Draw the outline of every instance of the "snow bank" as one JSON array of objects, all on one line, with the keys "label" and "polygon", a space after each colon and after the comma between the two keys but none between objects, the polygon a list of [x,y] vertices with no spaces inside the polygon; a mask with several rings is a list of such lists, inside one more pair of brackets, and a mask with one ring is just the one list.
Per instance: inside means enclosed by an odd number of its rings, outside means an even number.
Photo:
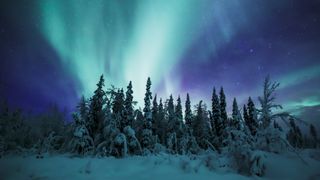
[{"label": "snow bank", "polygon": [[241,176],[227,167],[221,166],[228,161],[220,158],[215,155],[210,156],[206,155],[198,156],[179,156],[163,154],[148,156],[134,156],[121,159],[117,159],[112,157],[104,158],[81,158],[68,155],[51,156],[47,155],[42,159],[38,159],[34,156],[29,156],[25,157],[19,156],[5,156],[0,159],[0,180],[52,179],[93,179],[97,180],[104,179],[110,180],[111,179],[142,179],[149,180],[166,179],[166,180],[175,179],[191,180],[198,179],[235,179],[239,180],[244,179],[297,179],[301,180],[306,179],[320,179],[320,152],[313,150],[307,150],[300,153],[304,160],[304,162],[294,154],[281,155],[277,154],[266,153],[265,163],[266,167],[266,176],[262,178]]}]

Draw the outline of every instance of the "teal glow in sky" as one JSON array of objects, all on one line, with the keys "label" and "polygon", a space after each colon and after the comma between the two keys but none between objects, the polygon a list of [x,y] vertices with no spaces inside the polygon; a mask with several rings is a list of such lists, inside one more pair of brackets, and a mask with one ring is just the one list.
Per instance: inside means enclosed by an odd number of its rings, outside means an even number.
[{"label": "teal glow in sky", "polygon": [[[228,42],[243,19],[240,15],[237,21],[229,19],[230,11],[237,9],[237,13],[241,11],[241,7],[238,1],[233,0],[227,3],[204,1],[200,3],[196,0],[165,0],[155,1],[151,0],[131,1],[108,1],[100,0],[96,1],[78,0],[49,0],[40,2],[40,8],[42,20],[41,24],[43,34],[58,54],[65,68],[72,72],[73,76],[80,82],[81,88],[78,93],[88,96],[93,92],[95,85],[100,74],[105,74],[107,84],[111,84],[121,87],[125,87],[129,81],[133,81],[135,96],[138,101],[142,101],[147,77],[151,76],[154,88],[158,86],[160,82],[164,82],[162,89],[159,93],[164,96],[180,91],[180,75],[170,76],[171,72],[181,58],[183,54],[205,27],[212,25],[211,19],[216,27],[214,32],[218,35],[215,41],[210,41],[209,51],[215,51],[220,44]],[[209,53],[205,52],[203,56]]]}]

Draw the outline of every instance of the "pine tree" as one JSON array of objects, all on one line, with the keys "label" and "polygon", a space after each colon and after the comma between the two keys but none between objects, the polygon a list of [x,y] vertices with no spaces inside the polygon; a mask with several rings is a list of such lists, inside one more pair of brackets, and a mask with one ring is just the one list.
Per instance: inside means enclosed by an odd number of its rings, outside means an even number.
[{"label": "pine tree", "polygon": [[239,130],[240,129],[240,125],[241,115],[239,111],[238,106],[236,99],[235,97],[233,101],[232,116],[232,126]]},{"label": "pine tree", "polygon": [[158,110],[158,116],[157,120],[158,124],[156,127],[157,127],[157,132],[155,133],[159,136],[160,142],[160,143],[165,144],[166,140],[165,141],[166,137],[166,131],[167,123],[165,117],[165,113],[166,115],[163,105],[162,100],[161,98],[159,103]]},{"label": "pine tree", "polygon": [[221,87],[220,92],[220,112],[221,118],[224,124],[225,125],[227,121],[228,117],[227,118],[226,105],[226,98],[224,92],[223,87]]},{"label": "pine tree", "polygon": [[243,108],[243,117],[245,122],[247,123],[249,121],[249,117],[248,112],[246,105],[244,105]]},{"label": "pine tree", "polygon": [[144,149],[144,151],[150,151],[152,147],[151,147],[153,143],[152,140],[152,117],[151,106],[152,94],[150,90],[151,88],[151,82],[150,78],[148,78],[146,87],[146,91],[144,100],[145,102],[145,106],[143,110],[144,112],[144,128],[142,132],[142,146]]},{"label": "pine tree", "polygon": [[97,85],[97,89],[95,91],[93,96],[90,100],[90,110],[89,114],[90,118],[90,125],[89,132],[94,136],[99,133],[103,125],[104,118],[103,107],[105,103],[104,99],[105,95],[105,91],[103,90],[104,84],[104,78],[102,74],[100,77],[100,79]]},{"label": "pine tree", "polygon": [[212,97],[212,117],[211,124],[212,122],[212,127],[215,127],[215,131],[217,136],[219,138],[219,142],[221,140],[220,137],[222,135],[223,131],[223,123],[221,118],[220,109],[219,99],[216,93],[215,87],[213,90]]},{"label": "pine tree", "polygon": [[182,136],[183,132],[183,121],[182,108],[180,96],[179,96],[177,100],[177,104],[175,110],[175,132],[177,133],[177,137],[180,138]]},{"label": "pine tree", "polygon": [[153,119],[152,123],[153,127],[152,129],[154,133],[158,127],[156,126],[160,125],[157,123],[159,122],[158,119],[158,106],[157,99],[157,95],[155,95],[153,100],[152,115],[152,121]]},{"label": "pine tree", "polygon": [[290,144],[295,148],[302,148],[303,144],[303,137],[300,129],[295,123],[294,119],[292,118],[291,117],[289,121],[290,127],[290,129],[287,135],[287,139]]},{"label": "pine tree", "polygon": [[124,116],[125,120],[123,121],[125,121],[124,125],[127,126],[131,126],[132,128],[132,124],[134,117],[134,111],[132,103],[133,105],[133,97],[132,82],[130,81],[128,86],[127,87],[126,96],[124,104],[125,108],[125,118]]},{"label": "pine tree", "polygon": [[247,107],[248,105],[248,116],[247,121],[246,123],[249,128],[252,135],[255,135],[257,132],[257,127],[258,127],[256,115],[256,109],[254,104],[251,98],[252,97],[249,97]]},{"label": "pine tree", "polygon": [[147,124],[148,128],[151,128],[152,114],[151,110],[151,106],[152,94],[150,88],[151,90],[151,81],[149,76],[147,80],[146,91],[144,101],[145,102],[145,106],[143,110],[144,112],[144,116],[146,120],[148,125]]},{"label": "pine tree", "polygon": [[77,107],[77,108],[79,112],[80,118],[84,121],[86,126],[88,126],[89,110],[88,103],[84,96],[82,96],[80,101]]},{"label": "pine tree", "polygon": [[185,104],[185,121],[186,125],[190,128],[192,127],[192,115],[191,104],[189,95],[187,92],[187,96]]},{"label": "pine tree", "polygon": [[197,107],[196,115],[195,119],[194,128],[194,136],[195,136],[197,141],[201,148],[207,148],[207,142],[209,138],[209,120],[207,116],[207,110],[206,112],[205,107],[202,103],[202,101],[200,101]]},{"label": "pine tree", "polygon": [[175,122],[175,116],[174,105],[174,101],[172,95],[170,95],[170,96],[167,107],[168,119],[168,130],[170,133],[174,132]]}]

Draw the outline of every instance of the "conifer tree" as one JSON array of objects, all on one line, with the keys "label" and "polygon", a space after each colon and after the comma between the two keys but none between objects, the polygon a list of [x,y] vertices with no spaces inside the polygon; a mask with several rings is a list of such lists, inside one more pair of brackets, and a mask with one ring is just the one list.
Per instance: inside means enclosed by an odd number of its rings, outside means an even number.
[{"label": "conifer tree", "polygon": [[158,121],[156,128],[157,126],[157,130],[156,133],[159,137],[160,142],[163,144],[165,144],[166,140],[165,142],[166,136],[166,131],[167,123],[165,117],[165,113],[166,115],[163,105],[162,100],[161,98],[159,103],[158,110],[158,114],[157,123]]},{"label": "conifer tree", "polygon": [[168,130],[170,133],[174,132],[175,120],[174,102],[172,95],[170,95],[170,96],[167,107],[168,119]]},{"label": "conifer tree", "polygon": [[112,107],[113,115],[113,119],[117,122],[115,122],[120,131],[122,132],[124,127],[126,126],[126,119],[124,117],[124,108],[125,110],[124,103],[124,94],[123,89],[119,90],[118,90],[113,101]]},{"label": "conifer tree", "polygon": [[274,103],[274,102],[276,98],[274,94],[275,90],[279,87],[280,84],[276,82],[271,83],[270,78],[268,75],[265,79],[263,89],[263,96],[258,98],[259,101],[261,105],[261,111],[260,109],[261,114],[261,118],[260,118],[262,121],[263,127],[266,128],[270,125],[272,118],[273,118],[277,117],[275,116],[272,117],[271,111],[272,113],[272,109],[277,108],[275,109],[279,108],[282,109],[282,106]]},{"label": "conifer tree", "polygon": [[151,90],[151,81],[149,76],[147,82],[146,87],[146,91],[144,100],[145,102],[145,106],[143,110],[144,112],[144,128],[142,134],[142,147],[145,148],[144,150],[150,151],[153,143],[152,142],[152,117],[151,106],[152,94],[150,88]]},{"label": "conifer tree", "polygon": [[225,125],[227,121],[228,117],[227,118],[226,105],[226,98],[225,96],[223,87],[221,87],[220,92],[220,112],[221,118],[224,124]]},{"label": "conifer tree", "polygon": [[299,126],[296,125],[294,119],[292,118],[291,117],[289,121],[290,127],[290,129],[287,135],[287,139],[290,144],[295,148],[301,148],[303,145],[303,137],[300,129]]},{"label": "conifer tree", "polygon": [[123,121],[125,121],[124,125],[127,126],[128,126],[128,125],[132,127],[132,123],[134,118],[134,111],[132,103],[133,105],[133,97],[132,82],[130,81],[128,86],[127,87],[125,102],[124,101],[125,107],[125,118],[124,116],[125,120]]},{"label": "conifer tree", "polygon": [[146,91],[144,100],[145,104],[145,106],[143,110],[144,112],[144,116],[149,125],[148,125],[149,127],[147,128],[151,128],[151,124],[152,118],[151,106],[152,94],[150,88],[151,90],[151,82],[150,77],[148,77],[146,87]]},{"label": "conifer tree", "polygon": [[177,104],[175,110],[175,132],[177,133],[177,137],[180,138],[182,136],[183,132],[183,121],[182,108],[180,96],[179,96],[177,100]]},{"label": "conifer tree", "polygon": [[89,112],[88,103],[84,96],[82,96],[80,101],[77,107],[77,108],[79,112],[80,117],[85,123],[87,127],[87,125],[89,116],[88,114]]},{"label": "conifer tree", "polygon": [[200,101],[197,107],[195,120],[194,127],[194,136],[195,136],[197,141],[201,148],[207,148],[207,141],[209,138],[209,128],[208,123],[209,120],[207,116],[207,113],[203,104],[202,105],[202,101]]},{"label": "conifer tree", "polygon": [[102,74],[100,77],[100,79],[97,85],[97,89],[94,91],[94,95],[93,96],[90,100],[90,114],[89,112],[90,120],[90,125],[89,132],[94,136],[99,133],[102,127],[104,119],[103,107],[105,103],[104,99],[105,93],[104,89],[103,91],[104,83],[104,78]]},{"label": "conifer tree", "polygon": [[212,97],[212,126],[215,127],[215,131],[218,138],[222,135],[223,131],[223,123],[221,118],[220,109],[219,99],[216,93],[215,87],[213,90]]},{"label": "conifer tree", "polygon": [[156,132],[157,127],[158,128],[157,126],[159,125],[158,114],[158,106],[157,99],[157,95],[155,95],[153,100],[152,113],[152,121],[153,129],[152,127],[153,132]]},{"label": "conifer tree", "polygon": [[239,130],[240,129],[240,125],[241,115],[239,111],[238,106],[236,99],[235,97],[233,101],[232,116],[232,126]]},{"label": "conifer tree", "polygon": [[243,117],[245,122],[248,122],[249,121],[249,117],[248,112],[246,105],[244,105],[243,108]]},{"label": "conifer tree", "polygon": [[249,127],[251,134],[254,135],[257,133],[257,128],[258,126],[256,116],[256,109],[254,104],[251,98],[252,97],[249,97],[247,107],[248,105],[248,117],[247,122],[246,122],[248,127]]},{"label": "conifer tree", "polygon": [[192,115],[191,104],[189,95],[187,92],[187,96],[185,104],[185,121],[186,125],[190,128],[192,127]]}]

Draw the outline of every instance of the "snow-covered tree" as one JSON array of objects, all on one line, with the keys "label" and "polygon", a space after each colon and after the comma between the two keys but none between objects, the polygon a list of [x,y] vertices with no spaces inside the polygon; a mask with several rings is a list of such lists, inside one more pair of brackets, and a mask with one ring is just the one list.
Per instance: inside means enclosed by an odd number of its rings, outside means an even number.
[{"label": "snow-covered tree", "polygon": [[130,81],[128,86],[127,87],[126,96],[124,104],[125,108],[124,117],[124,127],[127,126],[131,126],[132,128],[132,125],[134,118],[133,100],[133,93],[132,86],[132,82]]},{"label": "snow-covered tree", "polygon": [[289,143],[290,143],[292,147],[297,148],[301,148],[303,145],[303,139],[301,131],[299,127],[300,126],[297,126],[294,120],[294,119],[291,118],[289,122],[290,126],[289,132],[287,134],[287,139]]},{"label": "snow-covered tree", "polygon": [[192,126],[192,121],[193,117],[192,115],[191,104],[189,95],[187,92],[187,96],[185,104],[185,123],[190,129]]},{"label": "snow-covered tree", "polygon": [[152,130],[157,136],[158,134],[156,132],[159,127],[158,128],[159,124],[159,114],[158,114],[159,112],[157,99],[157,95],[155,95],[153,101],[152,112]]},{"label": "snow-covered tree", "polygon": [[149,152],[152,148],[153,143],[152,130],[152,117],[151,106],[152,94],[150,90],[151,88],[151,82],[150,78],[148,78],[146,86],[146,91],[144,100],[145,104],[145,106],[143,110],[144,112],[144,128],[142,131],[142,143],[141,141],[142,146],[144,149],[144,151],[148,150]]},{"label": "snow-covered tree", "polygon": [[208,141],[210,137],[210,133],[209,122],[208,113],[207,113],[205,105],[202,104],[202,101],[200,101],[197,107],[196,114],[194,122],[194,126],[193,135],[195,136],[198,143],[201,148],[207,148],[208,146]]},{"label": "snow-covered tree", "polygon": [[174,128],[178,138],[180,138],[182,136],[183,132],[183,121],[182,108],[180,96],[179,96],[177,100],[177,104],[175,110],[175,126]]},{"label": "snow-covered tree", "polygon": [[214,127],[215,136],[216,138],[215,143],[218,143],[220,147],[222,140],[222,135],[224,130],[223,121],[221,117],[220,109],[220,105],[218,96],[217,96],[215,88],[214,87],[212,94],[212,107],[211,126]]},{"label": "snow-covered tree", "polygon": [[161,144],[165,144],[166,142],[166,137],[167,127],[168,123],[167,122],[165,110],[162,101],[162,99],[161,98],[159,103],[158,110],[158,119],[157,117],[155,124],[156,122],[156,134],[157,134]]},{"label": "snow-covered tree", "polygon": [[268,127],[270,124],[272,119],[274,118],[272,114],[271,113],[273,108],[278,108],[282,109],[282,106],[274,103],[275,99],[275,95],[274,94],[275,90],[279,87],[280,83],[274,82],[272,83],[269,76],[268,75],[265,79],[263,87],[263,96],[261,97],[260,95],[259,100],[261,107],[260,113],[261,111],[260,117],[261,115],[260,119],[262,122],[264,128]]},{"label": "snow-covered tree", "polygon": [[246,120],[246,124],[248,127],[252,135],[255,135],[257,132],[258,125],[257,120],[257,115],[255,106],[251,98],[252,97],[249,97],[247,107],[248,105],[248,117],[244,120]]},{"label": "snow-covered tree", "polygon": [[84,120],[87,127],[88,124],[89,118],[89,110],[88,103],[84,96],[82,96],[80,101],[77,107],[77,108],[79,112],[80,118]]},{"label": "snow-covered tree", "polygon": [[236,98],[235,97],[233,101],[232,116],[232,126],[239,130],[240,129],[240,125],[241,119],[242,119],[241,114],[239,110]]},{"label": "snow-covered tree", "polygon": [[225,127],[228,118],[227,116],[226,107],[227,103],[226,105],[226,99],[223,87],[221,87],[219,95],[220,95],[220,116],[223,122],[223,123]]},{"label": "snow-covered tree", "polygon": [[90,104],[89,117],[90,118],[89,125],[89,131],[93,136],[94,137],[101,132],[99,131],[101,130],[103,125],[104,119],[103,107],[105,103],[104,99],[105,95],[105,91],[103,90],[104,84],[104,78],[102,74],[100,77],[100,79],[97,85],[97,89],[94,91],[94,95],[93,96],[90,100]]},{"label": "snow-covered tree", "polygon": [[94,143],[92,138],[90,135],[88,130],[85,125],[85,121],[83,119],[79,118],[78,114],[74,113],[73,115],[74,123],[74,131],[72,140],[70,141],[69,148],[71,151],[72,152],[77,154],[84,155],[92,153],[94,149]]}]

